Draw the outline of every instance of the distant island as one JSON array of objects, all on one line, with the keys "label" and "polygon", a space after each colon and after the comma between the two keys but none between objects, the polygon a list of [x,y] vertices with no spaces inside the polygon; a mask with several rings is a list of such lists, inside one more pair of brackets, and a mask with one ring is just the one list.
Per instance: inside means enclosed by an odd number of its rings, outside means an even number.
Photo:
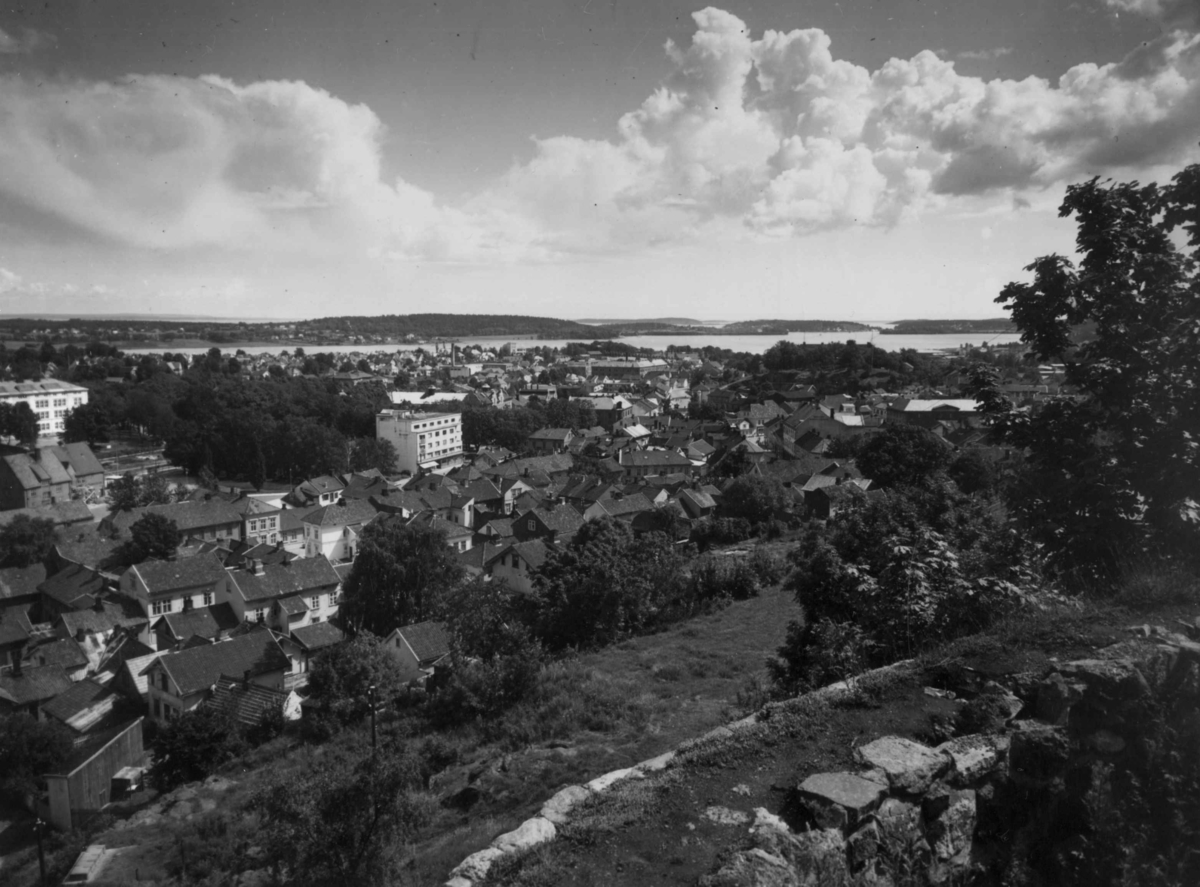
[{"label": "distant island", "polygon": [[881,331],[882,334],[901,335],[980,334],[1014,334],[1019,331],[1009,318],[995,318],[978,320],[940,320],[922,319],[897,321],[892,327]]}]

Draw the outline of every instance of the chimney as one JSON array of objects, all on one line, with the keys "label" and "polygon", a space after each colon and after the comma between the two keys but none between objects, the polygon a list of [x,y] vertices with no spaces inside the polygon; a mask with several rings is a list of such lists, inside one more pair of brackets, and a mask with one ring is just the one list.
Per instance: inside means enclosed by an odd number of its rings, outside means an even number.
[{"label": "chimney", "polygon": [[243,674],[243,678],[242,683],[243,689],[248,689],[250,684],[251,674],[251,670],[245,670]]},{"label": "chimney", "polygon": [[264,574],[264,566],[262,560],[257,558],[249,560],[249,568],[253,575],[260,576]]}]

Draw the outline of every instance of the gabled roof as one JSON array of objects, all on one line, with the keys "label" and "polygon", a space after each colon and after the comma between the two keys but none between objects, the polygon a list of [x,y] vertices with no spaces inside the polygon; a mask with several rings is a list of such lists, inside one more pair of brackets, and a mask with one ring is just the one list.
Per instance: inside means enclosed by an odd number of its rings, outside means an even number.
[{"label": "gabled roof", "polygon": [[214,584],[222,580],[226,573],[222,560],[215,552],[211,551],[176,560],[149,560],[128,568],[142,581],[151,595]]},{"label": "gabled roof", "polygon": [[457,539],[466,536],[473,536],[473,532],[469,529],[430,512],[424,512],[414,516],[413,521],[422,523],[434,529],[444,532],[449,540]]},{"label": "gabled roof", "polygon": [[617,517],[635,514],[652,509],[654,504],[643,494],[639,493],[623,497],[619,499],[614,498],[601,500],[598,504],[610,516]]},{"label": "gabled roof", "polygon": [[155,513],[173,521],[182,535],[213,527],[240,525],[243,517],[230,503],[218,497],[205,500],[192,500],[163,505],[146,506],[112,514],[104,521],[120,532],[127,533],[132,524],[146,514]]},{"label": "gabled roof", "polygon": [[541,539],[528,540],[530,541],[512,543],[500,549],[485,562],[484,567],[490,566],[498,561],[503,557],[514,552],[525,564],[532,568],[540,567],[546,560],[548,548]]},{"label": "gabled roof", "polygon": [[542,508],[530,509],[519,516],[517,520],[523,520],[531,517],[535,517],[550,530],[568,537],[573,536],[585,522],[582,516],[571,505],[561,504],[551,509]]},{"label": "gabled roof", "polygon": [[73,500],[32,508],[15,509],[0,511],[0,526],[5,526],[19,515],[25,515],[31,518],[51,520],[56,526],[93,523],[94,517],[84,501]]},{"label": "gabled roof", "polygon": [[193,636],[211,639],[233,630],[239,623],[238,617],[230,604],[226,602],[184,612],[167,614],[160,618],[158,625],[165,624],[172,636],[179,640],[185,640]]},{"label": "gabled roof", "polygon": [[679,498],[688,500],[695,508],[699,510],[716,508],[716,504],[711,495],[701,490],[686,489],[679,493]]},{"label": "gabled roof", "polygon": [[222,675],[218,680],[212,694],[202,705],[230,712],[239,723],[251,727],[258,726],[267,714],[283,710],[288,694],[282,691],[266,687],[253,683],[246,683],[240,678]]},{"label": "gabled roof", "polygon": [[89,607],[93,604],[95,596],[105,589],[107,582],[101,573],[89,567],[74,563],[70,563],[63,569],[45,579],[38,587],[41,592],[58,603],[71,608]]},{"label": "gabled roof", "polygon": [[49,666],[23,668],[20,675],[9,673],[0,674],[0,691],[19,705],[44,702],[53,698],[71,688],[73,683],[66,671],[61,665],[47,665]]},{"label": "gabled roof", "polygon": [[304,649],[310,652],[332,646],[342,642],[345,638],[344,632],[331,622],[326,621],[292,629],[290,633],[291,638]]},{"label": "gabled roof", "polygon": [[442,624],[431,621],[427,621],[402,627],[397,630],[401,638],[405,641],[420,663],[425,663],[442,658],[450,652],[450,638]]},{"label": "gabled roof", "polygon": [[88,666],[89,659],[78,643],[70,639],[56,639],[49,642],[39,644],[27,654],[30,662],[37,666],[58,665],[70,671]]},{"label": "gabled roof", "polygon": [[321,506],[313,506],[299,508],[289,508],[281,511],[279,524],[281,533],[291,531],[299,531],[303,529],[304,520],[307,516],[321,508]]},{"label": "gabled roof", "polygon": [[120,626],[141,626],[149,621],[136,601],[120,595],[114,595],[102,602],[101,609],[91,608],[84,610],[74,610],[62,613],[59,618],[69,636],[73,637],[81,630],[87,633],[103,633]]},{"label": "gabled roof", "polygon": [[570,438],[573,434],[572,430],[568,428],[543,428],[534,432],[528,436],[527,440],[542,440],[563,442]]},{"label": "gabled roof", "polygon": [[247,671],[252,676],[289,669],[289,663],[270,630],[260,629],[223,641],[164,655],[149,666],[146,671],[159,667],[165,669],[183,696],[211,688],[223,674],[244,675]]},{"label": "gabled roof", "polygon": [[77,478],[90,476],[103,473],[103,468],[87,443],[81,442],[74,442],[61,445],[52,448],[55,454],[64,465],[69,465],[74,472]]},{"label": "gabled roof", "polygon": [[308,514],[302,521],[306,524],[327,527],[350,526],[366,523],[371,520],[379,513],[369,501],[361,499],[351,499],[342,504],[329,505],[316,509]]},{"label": "gabled roof", "polygon": [[333,566],[324,556],[309,558],[299,558],[285,564],[263,565],[261,575],[247,570],[236,570],[228,573],[230,582],[237,588],[247,603],[272,600],[293,595],[322,592],[339,584],[340,578]]},{"label": "gabled roof", "polygon": [[0,602],[17,598],[31,597],[35,598],[38,594],[38,587],[46,578],[46,569],[40,562],[26,567],[14,567],[0,568]]},{"label": "gabled roof", "polygon": [[95,724],[87,722],[99,719],[82,719],[78,717],[89,709],[98,708],[110,710],[118,697],[112,690],[90,679],[86,679],[78,682],[40,707],[43,713],[80,730]]},{"label": "gabled roof", "polygon": [[17,483],[25,490],[37,489],[45,485],[69,484],[71,480],[70,476],[51,448],[38,448],[35,456],[28,453],[16,453],[0,457],[0,461],[6,464]]},{"label": "gabled roof", "polygon": [[662,450],[626,450],[621,453],[621,465],[627,467],[659,467],[666,466],[691,467],[691,461],[685,456],[677,452]]},{"label": "gabled roof", "polygon": [[25,611],[20,608],[7,611],[0,611],[0,645],[17,644],[28,640],[32,632],[32,625]]}]

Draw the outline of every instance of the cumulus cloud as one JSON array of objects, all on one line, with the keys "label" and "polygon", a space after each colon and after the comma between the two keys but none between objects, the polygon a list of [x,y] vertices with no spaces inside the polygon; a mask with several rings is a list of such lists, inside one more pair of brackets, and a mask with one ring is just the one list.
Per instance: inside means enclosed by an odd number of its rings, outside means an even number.
[{"label": "cumulus cloud", "polygon": [[1158,20],[1168,27],[1196,29],[1200,24],[1200,4],[1195,0],[1103,0],[1106,6],[1118,13],[1129,13]]},{"label": "cumulus cloud", "polygon": [[1005,201],[1023,201],[1015,195],[1098,173],[1140,169],[1185,160],[1200,135],[1200,38],[1177,30],[1113,65],[1078,64],[1058,79],[990,80],[959,74],[953,63],[929,51],[870,70],[834,56],[830,36],[821,30],[767,31],[757,38],[737,16],[711,7],[695,14],[696,31],[687,45],[666,44],[672,72],[642,104],[619,119],[614,137],[605,141],[564,135],[534,141],[534,156],[455,207],[406,181],[383,178],[381,155],[385,126],[369,107],[349,103],[306,83],[277,81],[240,84],[224,78],[130,77],[114,82],[0,80],[0,193],[100,235],[143,248],[167,250],[203,246],[455,262],[536,261],[583,253],[623,251],[705,237],[783,237],[853,225],[891,225],[961,196],[998,192]]},{"label": "cumulus cloud", "polygon": [[22,278],[14,272],[0,266],[0,295],[9,293],[18,289],[22,283]]}]

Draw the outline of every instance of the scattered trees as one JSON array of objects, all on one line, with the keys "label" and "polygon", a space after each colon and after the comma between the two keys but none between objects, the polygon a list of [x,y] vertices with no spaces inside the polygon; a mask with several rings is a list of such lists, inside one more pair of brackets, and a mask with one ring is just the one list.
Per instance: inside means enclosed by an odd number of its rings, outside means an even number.
[{"label": "scattered trees", "polygon": [[245,751],[247,745],[232,710],[210,705],[203,705],[183,713],[159,726],[151,745],[152,762],[149,775],[154,787],[161,792],[166,792],[183,783],[204,778],[223,764]]},{"label": "scattered trees", "polygon": [[0,566],[13,567],[24,567],[43,562],[53,548],[56,537],[54,522],[50,519],[36,518],[23,514],[18,514],[6,524],[0,527]]},{"label": "scattered trees", "polygon": [[159,475],[149,475],[139,478],[128,472],[108,484],[107,491],[113,511],[125,511],[140,507],[169,504],[175,500],[171,485],[165,478]]},{"label": "scattered trees", "polygon": [[376,699],[381,702],[393,699],[400,693],[403,685],[403,678],[396,660],[383,646],[379,638],[365,630],[359,632],[354,638],[319,655],[315,660],[310,671],[307,689],[309,697],[325,715],[328,730],[332,731],[361,719],[370,713],[369,687],[375,685]]}]

